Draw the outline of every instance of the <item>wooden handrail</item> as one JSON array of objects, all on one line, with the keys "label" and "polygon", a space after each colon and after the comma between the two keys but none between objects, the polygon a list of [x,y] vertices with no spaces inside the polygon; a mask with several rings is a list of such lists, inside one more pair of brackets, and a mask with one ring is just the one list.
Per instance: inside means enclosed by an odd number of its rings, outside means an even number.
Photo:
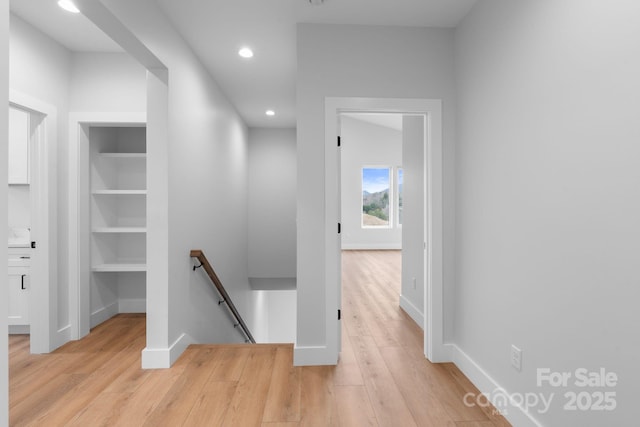
[{"label": "wooden handrail", "polygon": [[256,343],[248,328],[232,301],[226,290],[204,254],[202,250],[191,250],[190,256],[199,260],[201,266],[194,266],[194,270],[199,267],[203,267],[209,277],[223,299],[218,304],[225,303],[238,323],[234,326],[240,325],[249,342]]}]

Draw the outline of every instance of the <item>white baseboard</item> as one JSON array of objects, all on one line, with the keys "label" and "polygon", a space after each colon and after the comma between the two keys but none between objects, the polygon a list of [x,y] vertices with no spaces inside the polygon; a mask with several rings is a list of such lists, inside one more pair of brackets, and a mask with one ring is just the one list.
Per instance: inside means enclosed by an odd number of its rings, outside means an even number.
[{"label": "white baseboard", "polygon": [[344,250],[402,250],[402,243],[343,243],[341,249]]},{"label": "white baseboard", "polygon": [[400,306],[417,324],[421,329],[424,329],[424,314],[414,305],[406,298],[402,295],[400,295]]},{"label": "white baseboard", "polygon": [[[510,394],[492,378],[474,361],[458,347],[454,344],[448,344],[452,349],[452,361],[462,372],[479,390],[483,394],[491,400],[495,397],[501,398]],[[515,406],[511,405],[506,408],[498,406],[494,400],[493,403],[497,409],[502,411],[505,418],[514,426],[528,426],[541,427],[542,425],[520,406]]]},{"label": "white baseboard", "polygon": [[117,301],[113,303],[99,309],[91,313],[90,328],[93,328],[98,325],[109,319],[117,314],[118,314],[118,303]]},{"label": "white baseboard", "polygon": [[185,350],[190,345],[195,343],[194,339],[188,335],[183,333],[169,348],[162,348],[156,349],[147,347],[142,352],[142,369],[157,369],[170,368]]},{"label": "white baseboard", "polygon": [[334,352],[330,352],[326,346],[300,346],[294,345],[294,366],[310,366],[333,365],[337,365],[337,354]]},{"label": "white baseboard", "polygon": [[8,325],[8,331],[10,335],[13,334],[27,335],[30,334],[30,325]]},{"label": "white baseboard", "polygon": [[54,338],[54,349],[58,348],[63,345],[70,341],[71,341],[71,325],[68,325],[58,330]]},{"label": "white baseboard", "polygon": [[146,313],[146,299],[120,299],[118,302],[118,309],[119,313]]}]

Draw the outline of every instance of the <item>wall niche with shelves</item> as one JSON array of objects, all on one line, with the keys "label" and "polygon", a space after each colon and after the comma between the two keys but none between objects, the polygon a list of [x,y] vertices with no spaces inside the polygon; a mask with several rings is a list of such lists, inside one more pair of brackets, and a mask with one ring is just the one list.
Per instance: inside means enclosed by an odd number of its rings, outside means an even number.
[{"label": "wall niche with shelves", "polygon": [[146,311],[146,128],[141,126],[91,126],[89,134],[90,181],[90,220],[91,328],[119,313],[140,313]]}]

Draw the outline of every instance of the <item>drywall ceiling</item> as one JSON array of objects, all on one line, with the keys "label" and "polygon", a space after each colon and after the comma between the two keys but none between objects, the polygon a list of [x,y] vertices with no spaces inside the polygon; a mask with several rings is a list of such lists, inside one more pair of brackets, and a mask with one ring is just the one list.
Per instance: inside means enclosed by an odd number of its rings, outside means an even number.
[{"label": "drywall ceiling", "polygon": [[[250,127],[295,127],[296,31],[296,23],[417,26],[428,27],[455,27],[477,0],[327,0],[321,5],[313,5],[307,0],[156,0],[214,77]],[[11,0],[11,11],[72,51],[120,51],[118,47],[84,17],[70,14],[59,9],[56,0]],[[236,52],[244,45],[250,46],[256,55],[250,60],[240,58]],[[273,109],[277,114],[271,118],[265,115],[266,109]]]},{"label": "drywall ceiling", "polygon": [[121,48],[85,17],[79,14],[73,14],[63,10],[57,6],[57,0],[10,0],[10,9],[12,13],[38,29],[71,51],[78,52],[123,52]]}]

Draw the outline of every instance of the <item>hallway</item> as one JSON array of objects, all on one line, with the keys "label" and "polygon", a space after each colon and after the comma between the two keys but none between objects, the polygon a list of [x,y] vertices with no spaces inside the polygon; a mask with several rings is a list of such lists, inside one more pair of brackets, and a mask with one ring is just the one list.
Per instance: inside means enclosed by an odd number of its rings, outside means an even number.
[{"label": "hallway", "polygon": [[141,315],[119,315],[98,326],[83,340],[70,343],[48,355],[29,355],[27,336],[10,336],[10,421],[12,426],[100,426],[295,426],[419,426],[484,427],[509,425],[505,420],[486,409],[464,406],[463,399],[466,392],[478,392],[452,364],[432,365],[422,357],[422,332],[398,306],[400,255],[399,251],[348,251],[343,254],[343,347],[338,367],[292,367],[293,345],[192,345],[170,370],[140,370],[140,352],[145,344],[145,317]]},{"label": "hallway", "polygon": [[509,426],[508,422],[502,417],[493,413],[492,408],[469,407],[464,404],[464,395],[469,392],[479,394],[478,390],[467,380],[453,364],[432,364],[425,359],[423,353],[423,331],[398,305],[401,283],[401,251],[342,251],[343,289],[342,303],[343,313],[343,329],[341,358],[337,367],[334,381],[339,402],[360,397],[360,401],[354,400],[370,417],[372,425],[464,426],[469,427]]}]

